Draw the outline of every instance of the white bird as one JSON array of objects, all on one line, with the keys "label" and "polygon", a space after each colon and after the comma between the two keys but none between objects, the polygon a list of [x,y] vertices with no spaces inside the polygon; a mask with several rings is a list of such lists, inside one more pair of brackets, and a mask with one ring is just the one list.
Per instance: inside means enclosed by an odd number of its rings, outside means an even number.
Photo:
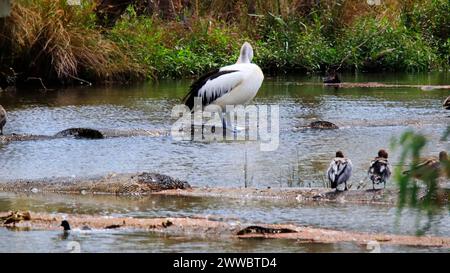
[{"label": "white bird", "polygon": [[251,45],[246,41],[242,46],[240,52],[240,56],[235,64],[216,69],[202,76],[190,86],[190,90],[183,100],[183,103],[193,110],[195,97],[200,97],[202,102],[202,107],[212,104],[219,105],[224,111],[226,105],[240,105],[245,104],[252,100],[256,95],[263,82],[264,76],[260,68],[255,64],[251,63],[253,56],[253,50]]},{"label": "white bird", "polygon": [[352,163],[350,159],[345,158],[342,152],[338,151],[335,158],[331,162],[329,167],[327,171],[327,175],[329,180],[331,184],[331,188],[336,188],[336,191],[338,191],[337,187],[341,184],[345,184],[344,191],[348,190],[347,183],[351,176],[352,172]]},{"label": "white bird", "polygon": [[373,184],[373,189],[375,189],[375,184],[379,184],[384,183],[384,188],[386,187],[386,183],[389,178],[390,178],[391,174],[391,170],[390,165],[388,161],[388,154],[384,149],[380,149],[382,150],[379,150],[378,155],[375,159],[371,161],[370,166],[368,172],[369,177]]},{"label": "white bird", "polygon": [[3,135],[3,128],[6,123],[7,117],[7,115],[5,110],[0,104],[0,135]]}]

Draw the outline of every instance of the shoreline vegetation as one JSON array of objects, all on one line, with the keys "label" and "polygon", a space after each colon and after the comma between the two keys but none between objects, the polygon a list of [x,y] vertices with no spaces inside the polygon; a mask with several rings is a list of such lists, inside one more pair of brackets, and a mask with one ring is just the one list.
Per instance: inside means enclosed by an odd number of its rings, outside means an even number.
[{"label": "shoreline vegetation", "polygon": [[389,0],[381,1],[381,5],[371,5],[365,1],[343,0],[304,1],[216,0],[203,1],[185,0],[161,0],[156,2],[141,0],[81,0],[80,5],[69,5],[66,0],[12,0],[10,17],[0,18],[0,78],[15,79],[15,85],[30,84],[46,89],[47,86],[76,84],[89,85],[93,83],[111,82],[124,83],[137,81],[192,77],[216,67],[235,62],[235,53],[243,41],[249,41],[255,48],[255,61],[268,75],[292,72],[305,73],[323,73],[327,71],[406,71],[410,72],[448,70],[450,57],[450,3],[446,0],[405,1]]}]

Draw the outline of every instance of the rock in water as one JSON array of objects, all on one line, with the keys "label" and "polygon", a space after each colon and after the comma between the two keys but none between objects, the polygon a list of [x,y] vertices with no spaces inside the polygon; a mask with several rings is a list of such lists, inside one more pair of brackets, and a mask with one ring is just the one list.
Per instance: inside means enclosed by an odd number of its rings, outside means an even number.
[{"label": "rock in water", "polygon": [[310,123],[310,127],[314,129],[337,129],[340,128],[336,125],[330,122],[326,121],[315,121]]},{"label": "rock in water", "polygon": [[3,135],[3,127],[5,126],[7,119],[7,115],[5,110],[0,104],[0,135]]},{"label": "rock in water", "polygon": [[240,230],[237,234],[237,235],[256,234],[270,234],[289,233],[296,233],[297,231],[291,229],[285,228],[271,228],[259,226],[250,226]]},{"label": "rock in water", "polygon": [[55,137],[67,137],[72,136],[76,138],[97,139],[102,139],[104,138],[103,134],[99,131],[94,129],[84,128],[70,128],[65,130],[61,131],[56,134],[55,133]]},{"label": "rock in water", "polygon": [[165,190],[172,189],[187,189],[191,187],[188,182],[176,179],[169,176],[156,173],[149,173],[145,172],[140,174],[136,177],[139,184],[145,184],[150,190],[155,191]]}]

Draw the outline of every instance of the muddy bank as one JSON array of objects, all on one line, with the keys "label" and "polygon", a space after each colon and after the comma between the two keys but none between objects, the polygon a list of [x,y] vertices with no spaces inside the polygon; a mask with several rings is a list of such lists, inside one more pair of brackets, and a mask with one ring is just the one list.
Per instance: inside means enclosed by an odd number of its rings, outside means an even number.
[{"label": "muddy bank", "polygon": [[[363,245],[375,242],[382,244],[450,248],[450,237],[445,237],[392,235],[386,234],[374,234],[344,231],[310,227],[305,227],[288,224],[259,225],[236,222],[229,222],[217,221],[206,218],[142,218],[120,217],[111,217],[88,215],[59,215],[44,213],[30,213],[30,219],[8,224],[0,223],[0,225],[17,230],[41,229],[46,230],[63,230],[60,226],[62,220],[68,220],[74,233],[83,230],[103,230],[114,229],[151,231],[170,235],[209,236],[242,239],[258,238],[277,239],[286,239],[291,240],[295,243],[329,243],[350,242]],[[11,213],[0,212],[0,217],[5,217]]]},{"label": "muddy bank", "polygon": [[262,189],[254,188],[229,188],[191,187],[186,181],[182,181],[167,176],[151,173],[137,173],[135,174],[111,174],[104,176],[82,178],[72,177],[50,178],[34,180],[29,180],[25,179],[10,181],[0,181],[0,191],[8,192],[51,193],[80,194],[102,194],[125,195],[163,195],[220,198],[255,199],[278,200],[283,200],[301,202],[342,202],[384,204],[393,205],[397,202],[398,190],[394,189],[372,190],[350,190],[346,192],[336,192],[328,188],[266,188]]},{"label": "muddy bank", "polygon": [[20,134],[10,134],[0,135],[0,143],[7,143],[17,141],[27,141],[46,140],[50,140],[62,138],[66,138],[73,137],[71,138],[90,139],[98,139],[118,137],[123,137],[146,136],[153,137],[168,136],[170,131],[162,130],[156,130],[134,129],[128,130],[106,129],[73,128],[70,128],[59,132],[53,135],[42,135]]}]

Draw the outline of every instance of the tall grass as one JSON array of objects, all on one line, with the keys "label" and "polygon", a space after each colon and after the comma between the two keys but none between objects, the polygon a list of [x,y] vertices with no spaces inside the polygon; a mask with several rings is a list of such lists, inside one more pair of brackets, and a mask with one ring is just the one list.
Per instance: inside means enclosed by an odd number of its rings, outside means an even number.
[{"label": "tall grass", "polygon": [[41,77],[47,80],[54,80],[69,81],[79,77],[87,77],[91,79],[100,79],[104,80],[123,79],[130,77],[137,77],[143,73],[138,64],[130,61],[129,57],[120,50],[116,44],[104,38],[100,31],[95,27],[90,4],[85,1],[82,7],[76,7],[68,6],[65,1],[40,0],[14,1],[11,15],[1,22],[2,39],[0,42],[3,49],[0,55],[1,64],[12,64],[17,71],[24,75]]},{"label": "tall grass", "polygon": [[[450,17],[448,0],[383,0],[380,5],[368,5],[367,1],[353,0],[267,0],[162,0],[152,2],[137,0],[126,9],[114,10],[114,23],[105,27],[96,14],[107,16],[94,1],[84,0],[81,6],[68,6],[65,0],[16,0],[14,4],[11,16],[0,20],[0,47],[0,65],[13,67],[21,75],[41,77],[46,81],[56,80],[66,82],[78,78],[93,80],[115,80],[124,81],[137,79],[174,78],[195,76],[212,68],[235,62],[240,44],[244,41],[251,42],[255,50],[255,61],[267,72],[275,73],[296,71],[311,72],[332,69],[367,71],[394,70],[399,71],[423,71],[448,69],[450,62]],[[113,4],[116,0],[107,0]]]}]

